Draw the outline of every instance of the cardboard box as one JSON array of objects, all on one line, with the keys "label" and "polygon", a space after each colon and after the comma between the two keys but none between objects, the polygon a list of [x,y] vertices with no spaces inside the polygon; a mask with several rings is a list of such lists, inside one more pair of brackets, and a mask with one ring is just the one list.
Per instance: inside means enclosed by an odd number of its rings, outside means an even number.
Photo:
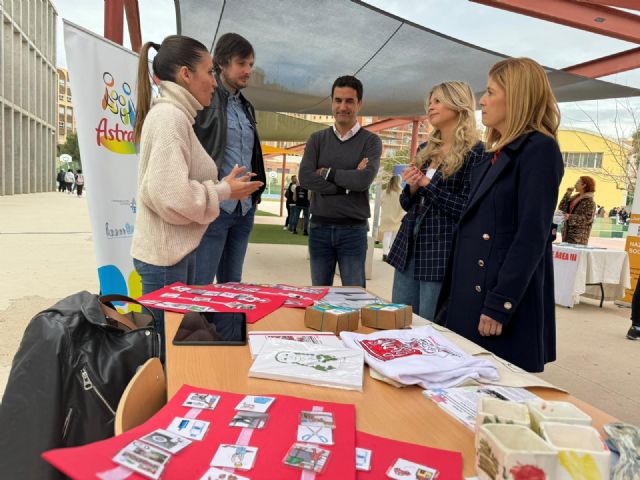
[{"label": "cardboard box", "polygon": [[361,308],[362,325],[372,328],[381,329],[397,329],[408,328],[412,323],[412,307],[408,305],[398,304],[373,304]]},{"label": "cardboard box", "polygon": [[307,307],[305,313],[305,326],[312,329],[322,331],[330,331],[337,335],[343,330],[354,331],[358,329],[360,312],[355,309],[327,304],[320,304]]}]

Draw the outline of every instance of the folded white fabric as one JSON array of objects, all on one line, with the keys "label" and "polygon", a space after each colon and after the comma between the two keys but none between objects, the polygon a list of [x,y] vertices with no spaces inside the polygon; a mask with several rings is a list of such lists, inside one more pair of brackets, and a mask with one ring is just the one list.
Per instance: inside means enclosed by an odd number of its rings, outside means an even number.
[{"label": "folded white fabric", "polygon": [[499,379],[498,370],[492,362],[471,356],[449,341],[430,326],[419,327],[419,328],[396,330],[383,330],[368,335],[345,331],[341,332],[340,336],[346,347],[365,351],[365,363],[380,373],[400,383],[407,385],[417,384],[425,388],[447,388],[455,386],[468,379],[494,381]]}]

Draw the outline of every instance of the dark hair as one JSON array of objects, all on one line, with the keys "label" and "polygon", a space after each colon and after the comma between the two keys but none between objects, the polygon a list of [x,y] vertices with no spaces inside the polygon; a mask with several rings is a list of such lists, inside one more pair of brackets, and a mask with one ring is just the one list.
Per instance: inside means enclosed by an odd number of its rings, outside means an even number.
[{"label": "dark hair", "polygon": [[360,80],[359,81],[356,77],[349,75],[339,77],[334,81],[331,92],[331,97],[333,98],[335,88],[340,87],[349,87],[355,90],[357,94],[358,101],[361,101],[363,96],[363,86]]},{"label": "dark hair", "polygon": [[148,56],[149,49],[153,47],[157,52],[152,62],[153,73],[159,80],[176,82],[176,72],[184,66],[193,71],[201,60],[208,52],[207,48],[200,42],[190,37],[179,35],[172,35],[165,38],[161,45],[153,42],[148,42],[143,45],[140,51],[137,79],[137,93],[136,112],[134,130],[136,142],[140,141],[143,123],[150,109],[151,97],[151,84],[149,79]]},{"label": "dark hair", "polygon": [[595,181],[592,177],[588,176],[581,176],[580,179],[585,186],[585,193],[595,192]]},{"label": "dark hair", "polygon": [[226,33],[220,37],[216,43],[213,55],[214,63],[214,68],[217,73],[220,73],[222,66],[226,66],[230,64],[233,57],[239,57],[240,59],[244,59],[252,55],[255,57],[254,50],[250,42],[240,35],[236,33]]}]

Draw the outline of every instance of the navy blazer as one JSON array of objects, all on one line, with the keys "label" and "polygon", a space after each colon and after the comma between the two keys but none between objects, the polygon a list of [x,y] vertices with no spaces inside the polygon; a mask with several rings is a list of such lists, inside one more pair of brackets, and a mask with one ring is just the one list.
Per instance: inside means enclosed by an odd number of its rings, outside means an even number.
[{"label": "navy blazer", "polygon": [[[542,371],[545,363],[555,360],[555,320],[552,251],[549,233],[564,169],[561,153],[556,140],[539,132],[531,132],[521,136],[503,148],[495,164],[485,163],[474,174],[474,182],[467,206],[460,218],[439,300],[437,320],[456,332],[512,363],[532,372]],[[485,314],[503,324],[502,334],[498,336],[479,336],[478,327],[480,314]]]},{"label": "navy blazer", "polygon": [[[408,212],[403,218],[399,231],[387,257],[386,261],[400,271],[405,271],[410,251],[415,257],[414,279],[421,281],[440,281],[444,278],[447,261],[451,247],[455,227],[466,204],[471,188],[471,174],[474,166],[481,162],[485,154],[483,144],[479,141],[465,156],[464,162],[460,169],[452,175],[444,179],[441,171],[436,171],[430,184],[426,187],[419,188],[414,196],[410,195],[408,185],[400,196],[401,207]],[[420,211],[423,215],[417,233],[413,231]]]}]

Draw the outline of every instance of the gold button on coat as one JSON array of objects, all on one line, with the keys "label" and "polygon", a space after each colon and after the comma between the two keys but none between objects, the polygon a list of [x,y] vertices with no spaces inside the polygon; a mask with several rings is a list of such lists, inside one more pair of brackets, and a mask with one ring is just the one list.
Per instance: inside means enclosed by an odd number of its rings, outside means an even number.
[{"label": "gold button on coat", "polygon": [[510,302],[505,302],[503,306],[504,306],[505,310],[508,310],[512,309],[512,303]]},{"label": "gold button on coat", "polygon": [[488,233],[484,233],[482,236],[483,240],[488,240],[490,239],[490,235]]},{"label": "gold button on coat", "polygon": [[475,289],[477,292],[481,292],[482,291],[481,286],[477,285],[476,284]]},{"label": "gold button on coat", "polygon": [[478,264],[480,267],[484,267],[485,263],[481,258],[479,261],[478,259]]}]

